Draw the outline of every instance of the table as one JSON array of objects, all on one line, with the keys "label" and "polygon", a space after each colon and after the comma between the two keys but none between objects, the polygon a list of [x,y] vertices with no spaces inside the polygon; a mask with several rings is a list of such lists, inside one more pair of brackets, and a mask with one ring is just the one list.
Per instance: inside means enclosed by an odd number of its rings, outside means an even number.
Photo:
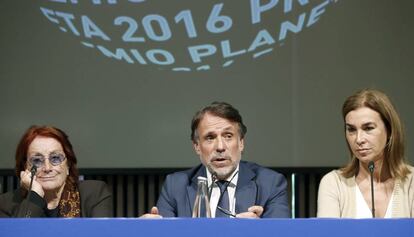
[{"label": "table", "polygon": [[370,236],[381,237],[414,237],[414,219],[319,219],[315,218],[305,219],[244,219],[224,218],[212,219],[202,218],[198,219],[182,218],[149,219],[129,218],[77,218],[73,219],[53,218],[0,218],[0,237],[16,236],[69,237],[97,236],[102,237],[123,237],[132,236],[165,237],[169,236],[192,237],[212,237],[220,236],[231,237],[235,236],[240,237],[272,236],[295,237],[299,236],[336,237]]}]

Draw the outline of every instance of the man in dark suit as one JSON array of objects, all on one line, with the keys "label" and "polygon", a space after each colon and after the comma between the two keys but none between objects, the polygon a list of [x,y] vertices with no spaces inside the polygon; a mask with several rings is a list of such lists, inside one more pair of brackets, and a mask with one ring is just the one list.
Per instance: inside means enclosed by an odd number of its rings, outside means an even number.
[{"label": "man in dark suit", "polygon": [[189,170],[175,173],[167,176],[156,207],[152,208],[150,213],[142,217],[191,217],[193,205],[197,190],[197,176],[207,177],[210,194],[210,205],[213,217],[225,217],[258,218],[262,217],[275,218],[290,218],[287,198],[286,181],[283,175],[271,170],[250,162],[241,161],[241,157],[244,147],[244,137],[247,130],[237,109],[227,103],[221,102],[215,102],[197,112],[193,118],[191,126],[191,138],[195,151],[200,157],[201,164]]}]

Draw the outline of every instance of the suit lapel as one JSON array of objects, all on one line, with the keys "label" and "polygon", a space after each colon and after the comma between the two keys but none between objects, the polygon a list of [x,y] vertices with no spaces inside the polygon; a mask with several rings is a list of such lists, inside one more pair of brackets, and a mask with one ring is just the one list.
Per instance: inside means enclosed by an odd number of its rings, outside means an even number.
[{"label": "suit lapel", "polygon": [[187,206],[189,211],[188,213],[190,217],[192,216],[192,212],[193,206],[195,200],[197,189],[197,177],[201,176],[203,177],[207,177],[205,168],[202,164],[200,167],[194,174],[191,178],[189,185],[187,187],[187,193],[188,201]]},{"label": "suit lapel", "polygon": [[236,200],[236,205],[235,209],[236,213],[246,212],[249,207],[255,205],[256,203],[257,186],[254,181],[255,176],[256,176],[254,172],[248,167],[246,163],[240,161],[239,172],[238,181],[235,194]]}]

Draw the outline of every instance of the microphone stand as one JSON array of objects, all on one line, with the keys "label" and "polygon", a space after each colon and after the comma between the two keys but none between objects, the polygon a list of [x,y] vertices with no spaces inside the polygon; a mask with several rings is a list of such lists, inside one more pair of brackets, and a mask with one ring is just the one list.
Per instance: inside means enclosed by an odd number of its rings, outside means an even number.
[{"label": "microphone stand", "polygon": [[371,194],[372,210],[372,217],[375,218],[375,206],[374,201],[375,203],[374,194],[374,189],[373,178],[373,174],[375,167],[374,162],[372,161],[370,161],[368,165],[369,173],[370,171],[371,187]]},{"label": "microphone stand", "polygon": [[30,172],[31,172],[31,178],[29,187],[28,192],[26,199],[26,212],[25,216],[26,218],[30,218],[31,214],[31,212],[29,210],[29,204],[31,193],[33,181],[35,175],[37,171],[37,167],[33,165]]}]

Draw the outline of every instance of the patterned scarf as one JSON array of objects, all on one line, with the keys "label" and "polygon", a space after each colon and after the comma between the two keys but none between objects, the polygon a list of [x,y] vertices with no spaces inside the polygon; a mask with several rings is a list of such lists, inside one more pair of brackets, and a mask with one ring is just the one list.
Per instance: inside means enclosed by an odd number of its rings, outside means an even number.
[{"label": "patterned scarf", "polygon": [[80,212],[80,195],[77,186],[70,183],[66,183],[58,206],[59,212],[59,216],[68,218],[79,217],[80,217],[81,213]]}]

